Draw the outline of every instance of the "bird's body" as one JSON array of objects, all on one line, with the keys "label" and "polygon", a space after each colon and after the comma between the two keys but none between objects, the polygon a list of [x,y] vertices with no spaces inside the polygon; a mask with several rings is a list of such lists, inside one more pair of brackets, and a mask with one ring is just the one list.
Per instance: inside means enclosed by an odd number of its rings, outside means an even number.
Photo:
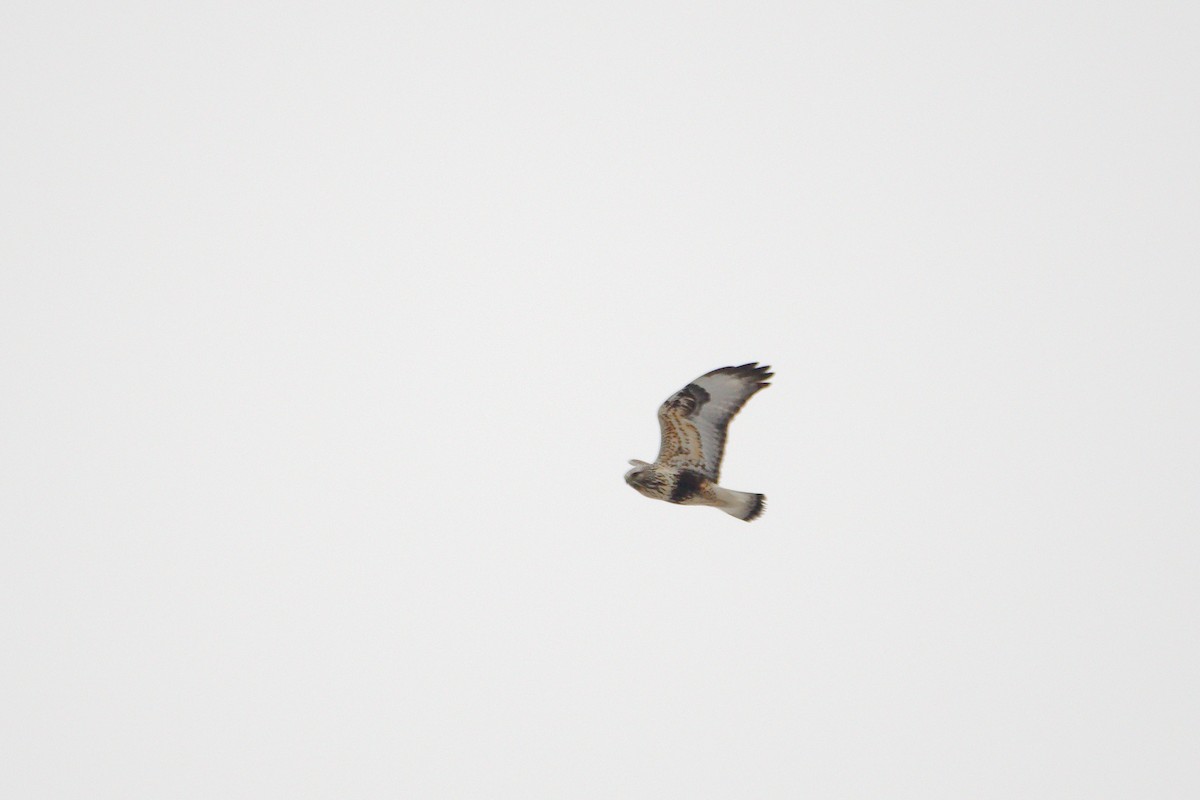
[{"label": "bird's body", "polygon": [[625,475],[626,482],[645,496],[678,504],[715,506],[740,519],[750,521],[762,514],[765,501],[764,495],[730,490],[718,485],[719,473],[729,422],[751,396],[766,386],[772,374],[767,367],[751,363],[735,367],[727,367],[712,371],[690,383],[663,403],[658,413],[662,437],[659,455],[654,465],[631,459],[632,469]]}]

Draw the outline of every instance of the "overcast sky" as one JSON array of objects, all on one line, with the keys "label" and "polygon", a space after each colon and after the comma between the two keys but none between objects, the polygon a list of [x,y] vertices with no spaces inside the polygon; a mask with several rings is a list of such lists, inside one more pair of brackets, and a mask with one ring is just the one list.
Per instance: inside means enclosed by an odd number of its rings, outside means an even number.
[{"label": "overcast sky", "polygon": [[[0,793],[11,798],[1088,798],[1200,797],[1200,243],[1199,12],[1187,3],[187,3],[13,2],[1,11],[0,350],[6,387],[0,395],[0,696],[7,735]],[[758,360],[778,374],[732,424],[724,485],[768,495],[766,515],[749,525],[717,511],[651,502],[623,484],[627,459],[656,457],[658,403],[706,370]]]}]

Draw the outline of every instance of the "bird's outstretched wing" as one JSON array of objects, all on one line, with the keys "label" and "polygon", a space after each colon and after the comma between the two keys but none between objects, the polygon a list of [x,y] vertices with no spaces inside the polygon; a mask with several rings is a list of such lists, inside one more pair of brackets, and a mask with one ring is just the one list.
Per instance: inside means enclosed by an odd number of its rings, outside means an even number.
[{"label": "bird's outstretched wing", "polygon": [[697,471],[714,481],[718,480],[729,422],[753,394],[767,386],[772,374],[769,367],[751,363],[740,366],[720,368],[701,376],[665,401],[660,408],[658,414],[662,436],[658,462]]}]

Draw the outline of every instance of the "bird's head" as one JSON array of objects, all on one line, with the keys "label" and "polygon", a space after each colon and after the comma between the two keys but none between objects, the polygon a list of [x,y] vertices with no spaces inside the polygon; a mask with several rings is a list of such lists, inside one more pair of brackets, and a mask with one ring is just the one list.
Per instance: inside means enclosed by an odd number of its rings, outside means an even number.
[{"label": "bird's head", "polygon": [[658,478],[651,464],[637,459],[631,459],[628,463],[634,467],[625,474],[625,479],[628,484],[639,491],[645,493],[652,490],[654,485],[658,482]]}]

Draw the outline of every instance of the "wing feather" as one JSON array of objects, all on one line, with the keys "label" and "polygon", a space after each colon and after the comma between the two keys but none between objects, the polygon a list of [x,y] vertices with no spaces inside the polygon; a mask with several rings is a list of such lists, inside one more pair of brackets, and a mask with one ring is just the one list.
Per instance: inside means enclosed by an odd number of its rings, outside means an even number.
[{"label": "wing feather", "polygon": [[658,463],[697,470],[713,481],[718,480],[729,423],[752,395],[769,385],[770,367],[749,363],[740,366],[717,369],[698,378],[665,401],[660,408],[658,414],[662,436]]}]

